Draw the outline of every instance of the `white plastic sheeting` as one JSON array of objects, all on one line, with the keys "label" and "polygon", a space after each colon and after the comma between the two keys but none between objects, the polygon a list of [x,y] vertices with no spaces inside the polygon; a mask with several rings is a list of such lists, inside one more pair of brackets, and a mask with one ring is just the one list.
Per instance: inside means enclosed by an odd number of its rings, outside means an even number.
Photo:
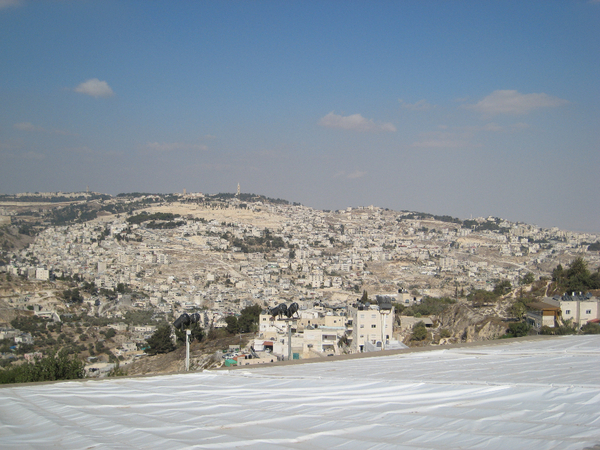
[{"label": "white plastic sheeting", "polygon": [[0,393],[0,449],[180,449],[185,448],[244,449],[487,449],[585,449],[600,444],[600,336],[570,336],[550,339],[519,342],[496,341],[490,345],[299,365],[277,366],[142,378],[96,380],[1,388]]}]

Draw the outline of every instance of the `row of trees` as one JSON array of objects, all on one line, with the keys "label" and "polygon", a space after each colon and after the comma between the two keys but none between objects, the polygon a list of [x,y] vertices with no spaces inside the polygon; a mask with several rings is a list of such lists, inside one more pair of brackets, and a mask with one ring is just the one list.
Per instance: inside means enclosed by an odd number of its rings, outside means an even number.
[{"label": "row of trees", "polygon": [[[158,327],[154,334],[146,340],[149,347],[145,350],[148,354],[152,355],[174,351],[178,345],[185,343],[186,332],[175,329],[176,343],[173,342],[172,335],[171,324],[165,323]],[[262,309],[258,304],[244,308],[238,316],[233,315],[227,316],[225,320],[227,324],[225,329],[228,334],[232,335],[242,333],[254,332],[258,329],[259,317]],[[199,324],[195,323],[190,327],[191,335],[191,341],[200,342],[208,336]],[[210,339],[213,333],[209,333],[208,338]]]},{"label": "row of trees", "polygon": [[44,357],[33,362],[27,362],[20,365],[8,368],[0,371],[0,384],[12,383],[48,381],[85,378],[84,362],[68,355],[66,351],[60,351],[54,354]]},{"label": "row of trees", "polygon": [[600,265],[593,273],[589,269],[587,263],[583,258],[576,258],[570,265],[568,269],[564,269],[561,263],[552,271],[552,280],[555,284],[559,292],[563,293],[580,292],[588,292],[591,290],[600,289]]}]

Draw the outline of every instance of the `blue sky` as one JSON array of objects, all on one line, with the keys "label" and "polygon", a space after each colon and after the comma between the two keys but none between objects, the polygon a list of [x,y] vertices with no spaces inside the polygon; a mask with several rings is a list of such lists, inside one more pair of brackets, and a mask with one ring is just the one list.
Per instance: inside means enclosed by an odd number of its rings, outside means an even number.
[{"label": "blue sky", "polygon": [[243,191],[283,198],[321,209],[374,205],[399,210],[414,210],[464,218],[493,215],[516,221],[580,231],[600,232],[600,1],[576,0],[540,1],[224,1],[0,0],[0,193],[91,190],[115,194],[121,192],[234,192],[239,182]]}]

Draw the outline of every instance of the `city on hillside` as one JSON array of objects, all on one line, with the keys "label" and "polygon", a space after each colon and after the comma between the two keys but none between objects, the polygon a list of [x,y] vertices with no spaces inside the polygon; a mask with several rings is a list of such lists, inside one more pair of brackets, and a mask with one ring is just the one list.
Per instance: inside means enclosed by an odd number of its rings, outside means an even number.
[{"label": "city on hillside", "polygon": [[[289,359],[325,358],[337,355],[520,336],[533,333],[563,334],[600,331],[600,235],[545,228],[491,217],[463,219],[411,211],[395,211],[373,205],[326,212],[283,200],[239,192],[232,194],[176,193],[172,194],[28,193],[0,196],[0,337],[2,372],[62,353],[85,362],[86,376],[151,372],[147,361],[182,349],[186,331],[172,325],[177,318],[195,318],[190,322],[194,368],[268,363]],[[182,370],[182,359],[178,356],[164,370]]]}]

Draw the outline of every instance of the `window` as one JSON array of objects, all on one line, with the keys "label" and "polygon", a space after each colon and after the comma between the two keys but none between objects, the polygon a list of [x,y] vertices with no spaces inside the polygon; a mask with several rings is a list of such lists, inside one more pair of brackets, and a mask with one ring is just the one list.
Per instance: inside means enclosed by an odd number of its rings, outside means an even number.
[{"label": "window", "polygon": [[376,318],[376,314],[372,314],[371,317],[373,319],[375,319]]},{"label": "window", "polygon": [[376,328],[376,324],[372,324],[371,327],[372,328]]},{"label": "window", "polygon": [[364,328],[364,324],[362,324],[361,323],[360,328]]},{"label": "window", "polygon": [[591,314],[591,310],[586,310],[585,314],[589,314],[587,315]]},{"label": "window", "polygon": [[566,314],[571,314],[571,311],[570,310],[566,310],[565,313]]}]

